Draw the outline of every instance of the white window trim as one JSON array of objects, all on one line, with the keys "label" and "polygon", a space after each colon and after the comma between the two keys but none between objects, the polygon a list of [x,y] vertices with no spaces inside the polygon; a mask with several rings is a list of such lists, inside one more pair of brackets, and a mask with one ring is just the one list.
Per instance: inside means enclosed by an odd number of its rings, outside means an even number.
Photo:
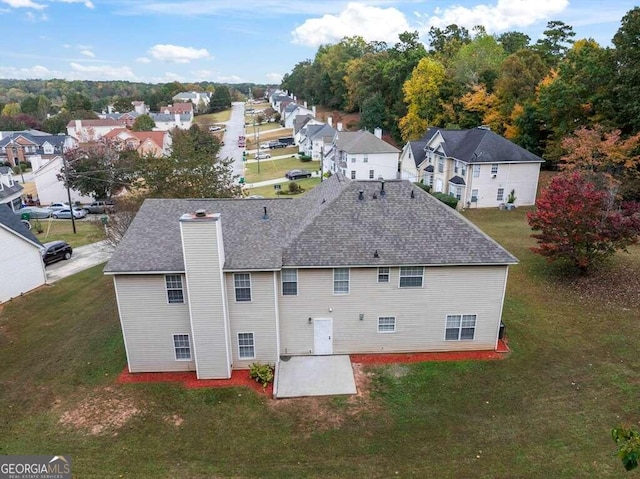
[{"label": "white window trim", "polygon": [[[377,270],[377,283],[382,284],[386,284],[390,283],[391,275],[391,268],[389,267],[378,267]],[[388,270],[387,274],[388,278],[387,281],[380,281],[380,270],[381,268],[385,268]]]},{"label": "white window trim", "polygon": [[[193,359],[192,347],[190,339],[190,334],[186,333],[176,333],[172,334],[172,344],[174,352],[174,357],[176,361],[192,361]],[[175,344],[175,337],[177,336],[187,336],[187,340],[189,344],[189,358],[178,358],[177,355],[177,348]]]},{"label": "white window trim", "polygon": [[[251,273],[233,273],[233,279],[234,295],[234,299],[236,303],[249,303],[253,302],[253,293],[252,280]],[[249,276],[249,280],[250,300],[248,301],[244,300],[238,301],[237,296],[237,289],[235,282],[235,278],[236,274],[248,274]]]},{"label": "white window trim", "polygon": [[497,175],[499,171],[499,164],[495,163],[494,162],[491,166],[491,175]]},{"label": "white window trim", "polygon": [[[476,337],[475,334],[477,330],[478,320],[478,314],[452,313],[454,314],[446,314],[445,316],[444,341],[447,342],[452,342],[456,341],[458,342],[475,341]],[[475,316],[474,333],[474,337],[471,339],[461,339],[462,321],[465,316]],[[460,326],[458,329],[458,333],[459,339],[446,339],[447,323],[449,316],[460,316],[460,322],[461,320]]]},{"label": "white window trim", "polygon": [[[298,296],[299,286],[298,273],[298,269],[296,268],[283,268],[280,275],[281,279],[281,295],[284,296]],[[285,285],[284,277],[282,273],[282,272],[286,270],[289,271],[294,271],[296,276],[296,282],[295,280],[296,288],[296,294],[284,294],[284,283]],[[291,283],[294,281],[287,281],[287,283]]]},{"label": "white window trim", "polygon": [[[377,329],[377,333],[382,334],[395,334],[397,330],[397,320],[396,316],[378,316],[378,319],[376,327]],[[380,330],[380,319],[384,319],[382,318],[392,318],[393,320],[393,330]]]},{"label": "white window trim", "polygon": [[[169,305],[185,304],[185,291],[184,282],[183,278],[181,274],[164,274],[164,284],[166,295],[166,300]],[[181,286],[179,290],[182,292],[182,301],[178,302],[171,302],[169,299],[169,291],[177,291],[179,288],[169,288],[167,282],[167,276],[176,276],[180,278],[180,282]]]},{"label": "white window trim", "polygon": [[[400,286],[401,280],[403,276],[402,275],[402,267],[399,268],[398,288],[403,289],[414,289],[423,288],[424,286],[424,266],[420,267],[421,266],[405,266],[408,267],[418,267],[422,268],[421,282],[421,286]],[[416,276],[406,276],[409,277],[418,277]]]},{"label": "white window trim", "polygon": [[[242,361],[247,360],[251,360],[256,358],[256,344],[255,333],[251,331],[241,331],[236,334],[238,353],[238,359]],[[243,357],[241,356],[240,347],[240,340],[239,335],[241,334],[251,334],[252,336],[253,356],[251,357]]]},{"label": "white window trim", "polygon": [[475,178],[480,177],[481,171],[481,165],[477,164],[474,164],[473,167],[473,171],[472,176]]},{"label": "white window trim", "polygon": [[[333,268],[332,275],[332,285],[333,295],[338,296],[342,296],[349,295],[350,293],[350,268]],[[335,278],[336,270],[338,269],[346,269],[347,271],[347,292],[336,292],[335,288],[335,284],[336,280]]]},{"label": "white window trim", "polygon": [[504,188],[498,188],[497,191],[496,197],[496,201],[504,201]]}]

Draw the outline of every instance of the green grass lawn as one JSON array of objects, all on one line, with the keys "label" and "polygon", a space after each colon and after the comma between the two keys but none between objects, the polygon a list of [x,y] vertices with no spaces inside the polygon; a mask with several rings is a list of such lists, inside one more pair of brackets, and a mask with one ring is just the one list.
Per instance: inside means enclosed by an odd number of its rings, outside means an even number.
[{"label": "green grass lawn", "polygon": [[38,233],[36,229],[35,220],[31,220],[32,224],[32,231],[42,243],[57,240],[63,240],[69,243],[72,247],[76,247],[95,242],[100,241],[104,239],[104,231],[102,226],[99,222],[100,215],[89,215],[88,220],[76,221],[76,234],[73,233],[72,224],[71,220],[52,220],[44,219],[38,220],[42,229],[42,233]]},{"label": "green grass lawn", "polygon": [[230,109],[215,113],[199,115],[194,117],[194,122],[198,124],[207,126],[216,123],[220,123],[228,121],[230,119],[232,110]]},{"label": "green grass lawn", "polygon": [[0,454],[71,454],[75,477],[155,477],[374,478],[630,478],[616,457],[609,431],[615,424],[640,421],[640,364],[637,290],[624,292],[626,283],[640,276],[640,247],[616,256],[613,266],[591,279],[568,280],[554,273],[542,258],[533,255],[523,207],[515,211],[471,210],[465,215],[519,257],[521,263],[511,268],[503,317],[513,352],[504,361],[432,363],[368,368],[370,385],[362,397],[301,399],[276,402],[243,388],[189,390],[170,384],[119,385],[113,381],[126,364],[111,281],[97,267],[7,303],[0,314]]},{"label": "green grass lawn", "polygon": [[[305,169],[312,172],[318,170],[320,165],[320,161],[311,161],[303,162],[297,158],[286,158],[282,159],[268,159],[253,163],[247,163],[245,171],[246,183],[252,183],[284,177],[287,171],[294,169]],[[276,151],[280,152],[282,150],[271,150],[271,154]],[[260,170],[258,174],[258,165]]]},{"label": "green grass lawn", "polygon": [[[280,183],[281,189],[281,193],[279,196],[273,185],[257,187],[248,189],[246,195],[260,195],[266,198],[275,198],[279,197],[288,198],[298,195],[291,195],[285,194],[288,190],[288,186],[290,182]],[[320,178],[304,178],[306,179],[295,180],[295,183],[299,184],[306,192],[316,186],[320,183]]]}]

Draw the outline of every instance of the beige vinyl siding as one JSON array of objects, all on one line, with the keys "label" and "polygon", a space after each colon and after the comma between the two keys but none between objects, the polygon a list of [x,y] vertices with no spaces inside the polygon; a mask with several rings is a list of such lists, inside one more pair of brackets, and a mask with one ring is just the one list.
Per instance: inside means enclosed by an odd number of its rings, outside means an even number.
[{"label": "beige vinyl siding", "polygon": [[[467,197],[464,201],[470,201],[472,189],[478,189],[478,198],[477,207],[496,207],[501,203],[505,203],[511,190],[515,190],[516,206],[535,205],[540,166],[540,163],[499,163],[496,178],[491,175],[492,164],[481,164],[480,177],[473,177],[473,165],[469,165],[467,178],[471,181],[466,188]],[[501,187],[504,191],[504,201],[497,201],[497,189]]]},{"label": "beige vinyl siding", "polygon": [[0,243],[2,247],[0,251],[0,303],[7,301],[12,298],[28,292],[46,282],[45,271],[40,251],[37,246],[0,227]]},{"label": "beige vinyl siding", "polygon": [[[247,369],[252,362],[258,362],[274,364],[278,360],[276,330],[276,317],[274,287],[273,272],[251,272],[251,302],[235,302],[234,273],[226,273],[227,296],[229,300],[229,312],[231,320],[231,338],[234,369]],[[238,350],[238,333],[254,333],[255,359],[245,360],[240,360]]]},{"label": "beige vinyl siding", "polygon": [[[298,296],[280,296],[280,308],[281,354],[301,355],[313,353],[313,324],[309,324],[308,318],[333,318],[333,354],[474,350],[493,350],[497,340],[507,266],[425,267],[423,288],[399,288],[399,268],[390,268],[390,283],[377,283],[377,268],[350,268],[350,293],[346,295],[333,295],[333,269],[298,269]],[[444,341],[447,314],[477,314],[477,321],[474,341]],[[377,333],[378,320],[380,316],[396,318],[396,333]],[[358,319],[361,313],[365,319]]]},{"label": "beige vinyl siding", "polygon": [[[191,343],[193,345],[187,302],[187,293],[183,274],[183,287],[185,303],[168,304],[164,275],[115,275],[114,280],[123,334],[125,339],[129,362],[129,372],[140,372],[188,371],[195,370],[195,361],[175,360],[173,334],[189,334]],[[191,356],[194,357],[192,345]]]},{"label": "beige vinyl siding", "polygon": [[223,282],[222,266],[224,258],[221,248],[221,236],[220,221],[208,219],[180,222],[181,227],[189,303],[197,372],[199,379],[229,378],[231,373],[231,358],[228,354],[228,330],[225,292]]}]

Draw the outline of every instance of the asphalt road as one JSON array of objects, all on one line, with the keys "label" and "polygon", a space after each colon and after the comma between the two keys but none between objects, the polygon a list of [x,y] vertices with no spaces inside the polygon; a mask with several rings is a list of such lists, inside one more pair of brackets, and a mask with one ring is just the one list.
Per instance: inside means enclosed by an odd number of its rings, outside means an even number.
[{"label": "asphalt road", "polygon": [[220,158],[232,158],[234,161],[233,165],[234,175],[243,175],[243,170],[242,153],[243,149],[238,147],[238,137],[245,134],[244,122],[245,118],[244,113],[244,102],[232,102],[232,110],[230,118],[226,123],[226,129],[223,138],[224,144],[221,148],[219,154]]},{"label": "asphalt road", "polygon": [[103,263],[109,260],[113,252],[113,247],[105,241],[98,242],[75,248],[73,250],[72,258],[69,260],[62,260],[46,266],[47,283],[50,284],[96,265]]}]

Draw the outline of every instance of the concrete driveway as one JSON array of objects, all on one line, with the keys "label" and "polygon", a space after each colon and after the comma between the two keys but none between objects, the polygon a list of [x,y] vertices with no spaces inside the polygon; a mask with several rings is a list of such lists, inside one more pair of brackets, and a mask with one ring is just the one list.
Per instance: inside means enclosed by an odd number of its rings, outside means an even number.
[{"label": "concrete driveway", "polygon": [[291,398],[295,397],[357,394],[356,385],[349,355],[329,355],[327,356],[293,356],[279,361],[274,386],[274,398]]},{"label": "concrete driveway", "polygon": [[113,247],[105,241],[99,242],[79,247],[73,249],[72,257],[69,261],[62,260],[45,267],[47,278],[47,283],[50,284],[101,263],[108,261],[113,253]]}]

